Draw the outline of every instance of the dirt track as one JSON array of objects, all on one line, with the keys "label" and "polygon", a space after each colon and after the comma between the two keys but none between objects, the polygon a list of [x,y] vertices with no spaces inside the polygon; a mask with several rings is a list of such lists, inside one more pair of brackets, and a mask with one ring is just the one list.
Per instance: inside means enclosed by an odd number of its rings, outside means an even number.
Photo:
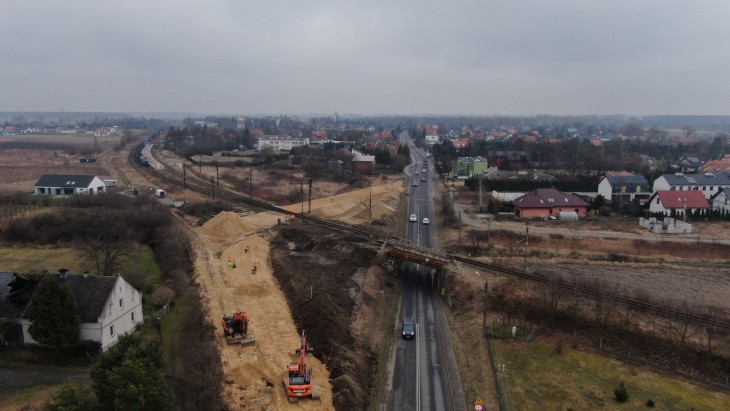
[{"label": "dirt track", "polygon": [[[295,404],[289,404],[282,386],[286,365],[295,359],[294,350],[299,344],[298,331],[289,309],[286,298],[273,274],[269,260],[271,233],[267,230],[284,217],[280,214],[262,213],[243,217],[231,212],[222,212],[197,230],[199,235],[195,242],[196,262],[196,278],[208,303],[210,320],[218,330],[221,317],[239,310],[249,313],[251,333],[257,343],[250,347],[228,346],[219,330],[220,339],[216,342],[220,349],[226,381],[223,394],[224,403],[231,409],[240,410],[330,410],[334,409],[329,372],[317,358],[309,357],[308,364],[312,367],[321,400],[302,400]],[[354,222],[367,221],[370,212],[362,205],[370,196],[370,189],[363,189],[329,198],[312,201],[312,210],[314,215],[338,218],[343,221]],[[374,218],[393,213],[404,185],[400,181],[394,181],[372,188]],[[228,265],[229,255],[236,262],[236,269]],[[251,265],[257,262],[257,274],[251,274]],[[250,248],[248,253],[243,252],[246,245]],[[299,211],[296,204],[291,211]]]}]

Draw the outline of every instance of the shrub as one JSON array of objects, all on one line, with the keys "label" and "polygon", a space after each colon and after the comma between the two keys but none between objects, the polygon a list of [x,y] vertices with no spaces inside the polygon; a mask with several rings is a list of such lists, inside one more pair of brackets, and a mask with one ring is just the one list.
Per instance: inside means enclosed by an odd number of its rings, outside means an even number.
[{"label": "shrub", "polygon": [[648,399],[646,403],[647,407],[653,408],[655,406],[655,402],[651,399]]},{"label": "shrub", "polygon": [[625,386],[624,382],[620,382],[618,387],[614,388],[614,393],[615,397],[618,402],[622,403],[627,401],[629,397],[626,386]]},{"label": "shrub", "polygon": [[161,307],[172,300],[175,296],[175,292],[169,288],[165,287],[159,287],[153,292],[152,296],[152,300],[153,304],[157,307]]}]

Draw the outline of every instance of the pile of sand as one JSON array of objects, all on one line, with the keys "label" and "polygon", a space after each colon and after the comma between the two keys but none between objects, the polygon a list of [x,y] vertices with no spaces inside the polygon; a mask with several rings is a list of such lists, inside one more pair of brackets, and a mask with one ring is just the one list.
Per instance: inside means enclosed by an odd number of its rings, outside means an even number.
[{"label": "pile of sand", "polygon": [[248,223],[234,212],[225,211],[218,214],[203,225],[200,230],[204,234],[211,237],[228,238],[235,238],[255,230],[257,228],[253,225]]}]

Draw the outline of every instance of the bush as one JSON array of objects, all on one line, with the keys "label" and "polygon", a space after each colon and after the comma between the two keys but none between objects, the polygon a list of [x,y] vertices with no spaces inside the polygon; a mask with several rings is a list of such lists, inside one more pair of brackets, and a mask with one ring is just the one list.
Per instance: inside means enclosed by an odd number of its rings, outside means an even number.
[{"label": "bush", "polygon": [[159,287],[152,293],[152,301],[155,306],[159,308],[171,301],[175,297],[175,292],[169,288],[165,287]]},{"label": "bush", "polygon": [[655,406],[655,402],[651,399],[648,399],[646,403],[647,407],[653,408]]},{"label": "bush", "polygon": [[622,403],[627,401],[629,397],[626,386],[625,386],[624,382],[620,382],[618,387],[614,388],[614,393],[615,397],[618,402]]}]

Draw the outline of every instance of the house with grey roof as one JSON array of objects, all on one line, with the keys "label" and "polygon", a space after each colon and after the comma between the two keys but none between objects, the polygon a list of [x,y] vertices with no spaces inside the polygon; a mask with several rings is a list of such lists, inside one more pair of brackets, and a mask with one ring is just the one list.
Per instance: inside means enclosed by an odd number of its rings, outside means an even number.
[{"label": "house with grey roof", "polygon": [[723,188],[709,199],[711,207],[713,211],[718,211],[724,214],[726,213],[730,213],[730,189],[726,188]]},{"label": "house with grey roof", "polygon": [[653,192],[664,191],[702,191],[705,198],[709,199],[723,188],[730,188],[730,177],[723,173],[702,173],[692,174],[676,173],[674,174],[665,174],[657,178],[653,184]]},{"label": "house with grey roof", "polygon": [[638,175],[607,175],[601,181],[598,186],[598,194],[604,197],[606,200],[617,203],[624,202],[637,202],[642,204],[650,198],[652,194],[652,190],[645,177]]},{"label": "house with grey roof", "polygon": [[36,344],[27,330],[31,323],[27,316],[31,300],[36,291],[44,282],[55,281],[68,288],[77,304],[80,318],[80,339],[98,341],[104,352],[117,341],[119,336],[133,331],[143,323],[142,302],[142,294],[120,276],[96,276],[88,274],[69,275],[67,270],[60,270],[59,274],[43,274],[33,275],[5,272],[0,273],[0,326],[2,342],[13,345]]},{"label": "house with grey roof", "polygon": [[90,175],[70,175],[44,174],[37,182],[34,187],[35,194],[40,195],[47,195],[62,196],[82,194],[96,194],[106,192],[106,186],[103,180],[96,176]]}]

